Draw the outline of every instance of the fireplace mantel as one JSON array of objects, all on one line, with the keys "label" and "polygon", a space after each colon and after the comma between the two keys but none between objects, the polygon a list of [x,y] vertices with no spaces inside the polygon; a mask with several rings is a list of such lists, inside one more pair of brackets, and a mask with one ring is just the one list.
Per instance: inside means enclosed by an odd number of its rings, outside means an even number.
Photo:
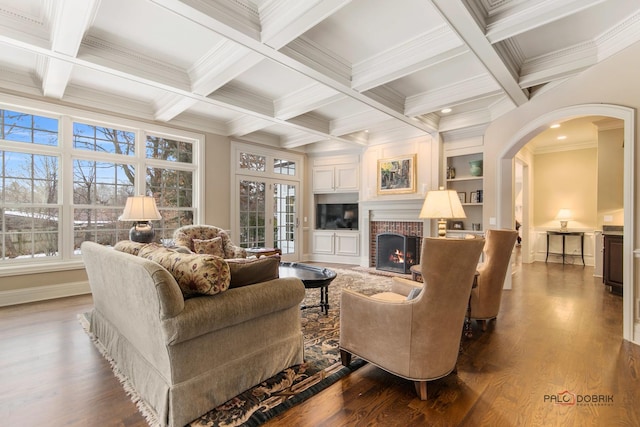
[{"label": "fireplace mantel", "polygon": [[377,201],[364,201],[360,202],[360,215],[366,222],[373,221],[422,221],[418,217],[424,201],[423,199],[411,199],[409,200]]}]

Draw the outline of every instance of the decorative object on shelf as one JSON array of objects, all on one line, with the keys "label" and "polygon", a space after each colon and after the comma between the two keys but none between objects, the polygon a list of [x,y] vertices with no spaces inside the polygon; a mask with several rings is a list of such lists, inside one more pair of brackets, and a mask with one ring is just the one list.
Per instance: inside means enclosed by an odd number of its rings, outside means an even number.
[{"label": "decorative object on shelf", "polygon": [[470,203],[473,204],[478,203],[478,196],[476,191],[472,191],[471,193],[470,191]]},{"label": "decorative object on shelf", "polygon": [[162,218],[157,208],[154,197],[140,195],[138,196],[132,196],[128,197],[123,213],[118,219],[121,221],[135,221],[134,226],[130,229],[129,236],[130,240],[141,243],[149,243],[154,240],[155,234],[153,227],[150,221],[154,220],[158,220]]},{"label": "decorative object on shelf", "polygon": [[478,197],[477,203],[483,203],[483,190],[477,190],[477,199]]},{"label": "decorative object on shelf", "polygon": [[418,218],[431,219],[438,219],[438,237],[442,238],[446,238],[446,219],[460,219],[467,218],[457,193],[453,190],[445,190],[442,186],[440,189],[429,191],[426,196],[423,206]]},{"label": "decorative object on shelf", "polygon": [[353,226],[353,221],[355,217],[355,214],[353,210],[346,210],[344,213],[344,217],[346,228],[352,228]]},{"label": "decorative object on shelf", "polygon": [[558,212],[555,219],[560,221],[560,231],[567,231],[567,227],[568,221],[572,219],[572,214],[570,210],[565,208],[561,208]]},{"label": "decorative object on shelf", "polygon": [[415,193],[416,189],[416,154],[405,156],[378,160],[377,179],[377,191],[378,195],[387,194]]},{"label": "decorative object on shelf", "polygon": [[470,168],[470,173],[473,177],[474,176],[478,177],[483,175],[483,160],[474,160],[469,162]]},{"label": "decorative object on shelf", "polygon": [[464,192],[457,192],[458,197],[462,205],[466,203],[466,193]]},{"label": "decorative object on shelf", "polygon": [[447,167],[446,179],[455,179],[456,173],[455,168],[453,167]]},{"label": "decorative object on shelf", "polygon": [[451,221],[451,229],[456,230],[462,230],[464,229],[464,225],[463,221]]},{"label": "decorative object on shelf", "polygon": [[472,230],[475,231],[480,231],[481,229],[481,224],[479,223],[472,223]]}]

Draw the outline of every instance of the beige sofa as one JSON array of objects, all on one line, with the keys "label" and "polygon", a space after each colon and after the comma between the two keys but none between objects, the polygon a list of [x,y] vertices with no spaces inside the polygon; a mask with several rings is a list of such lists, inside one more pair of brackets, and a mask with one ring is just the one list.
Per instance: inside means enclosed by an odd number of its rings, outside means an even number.
[{"label": "beige sofa", "polygon": [[185,299],[173,276],[156,262],[89,242],[83,242],[82,251],[94,301],[89,328],[117,365],[117,369],[127,377],[161,425],[182,426],[222,403],[288,367],[303,362],[303,340],[299,305],[304,297],[304,287],[299,279],[285,278],[229,289],[215,295],[199,296]]}]

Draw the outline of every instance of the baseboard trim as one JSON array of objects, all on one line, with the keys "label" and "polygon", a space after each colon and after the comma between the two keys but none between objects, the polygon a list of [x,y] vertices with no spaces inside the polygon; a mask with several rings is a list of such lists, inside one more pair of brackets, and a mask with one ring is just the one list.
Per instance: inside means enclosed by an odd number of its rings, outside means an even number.
[{"label": "baseboard trim", "polygon": [[47,286],[43,286],[21,289],[0,291],[0,307],[20,304],[47,300],[90,293],[89,281],[81,281]]}]

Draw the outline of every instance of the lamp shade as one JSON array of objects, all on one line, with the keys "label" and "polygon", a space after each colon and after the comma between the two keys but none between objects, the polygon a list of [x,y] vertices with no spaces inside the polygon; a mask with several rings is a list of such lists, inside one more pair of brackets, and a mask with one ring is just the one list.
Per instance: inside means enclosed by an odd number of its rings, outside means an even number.
[{"label": "lamp shade", "polygon": [[128,197],[123,213],[118,219],[122,221],[143,221],[158,220],[162,218],[157,208],[155,201],[153,197],[139,195],[141,196],[132,196]]},{"label": "lamp shade", "polygon": [[452,190],[446,190],[442,189],[429,191],[426,196],[423,206],[418,218],[443,219],[466,218],[466,215],[459,199],[456,191]]},{"label": "lamp shade", "polygon": [[564,208],[559,210],[557,214],[555,219],[558,220],[563,220],[567,221],[572,219],[572,213],[570,209],[569,209]]}]

